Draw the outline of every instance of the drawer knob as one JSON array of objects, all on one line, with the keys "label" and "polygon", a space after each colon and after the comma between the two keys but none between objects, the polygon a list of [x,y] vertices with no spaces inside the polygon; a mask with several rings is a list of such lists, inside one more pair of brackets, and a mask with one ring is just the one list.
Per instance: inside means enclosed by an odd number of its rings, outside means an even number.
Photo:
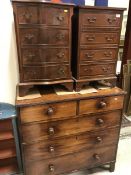
[{"label": "drawer knob", "polygon": [[32,34],[27,34],[25,37],[25,39],[32,40],[34,37],[34,35]]},{"label": "drawer knob", "polygon": [[60,68],[58,71],[58,72],[61,76],[65,76],[65,72],[63,68]]},{"label": "drawer knob", "polygon": [[62,58],[66,55],[62,52],[61,52],[57,54],[58,59],[59,58]]},{"label": "drawer knob", "polygon": [[95,23],[96,21],[96,17],[91,18],[87,17],[89,18],[87,19],[89,23]]},{"label": "drawer knob", "polygon": [[99,108],[105,108],[107,106],[106,102],[102,101],[99,103]]},{"label": "drawer knob", "polygon": [[53,146],[50,146],[49,148],[49,152],[53,153],[55,150]]},{"label": "drawer knob", "polygon": [[57,15],[57,19],[60,21],[63,21],[64,20],[64,16],[60,16],[62,15],[58,16]]},{"label": "drawer knob", "polygon": [[54,135],[54,129],[55,128],[51,127],[49,129],[49,135]]},{"label": "drawer knob", "polygon": [[32,59],[33,58],[37,56],[34,54],[28,54],[28,58]]},{"label": "drawer knob", "polygon": [[96,139],[98,143],[102,142],[102,138],[98,136]]},{"label": "drawer knob", "polygon": [[57,40],[63,40],[65,38],[63,34],[59,33],[61,34],[57,34],[56,37]]},{"label": "drawer knob", "polygon": [[103,125],[104,124],[104,120],[99,118],[98,117],[97,122],[99,125]]},{"label": "drawer knob", "polygon": [[116,18],[108,18],[107,21],[111,24],[114,22],[116,22]]},{"label": "drawer knob", "polygon": [[104,56],[109,57],[113,56],[112,55],[112,52],[104,52]]},{"label": "drawer knob", "polygon": [[47,113],[49,116],[53,115],[54,111],[52,107],[49,107],[47,111]]},{"label": "drawer knob", "polygon": [[100,160],[100,156],[98,154],[94,154],[94,156],[93,156],[96,160]]},{"label": "drawer knob", "polygon": [[84,55],[88,58],[93,58],[94,57],[94,53],[87,53]]},{"label": "drawer knob", "polygon": [[113,41],[114,37],[112,36],[113,37],[108,36],[107,35],[106,40],[109,42]]},{"label": "drawer knob", "polygon": [[27,20],[27,21],[31,19],[32,15],[32,13],[25,13],[21,15]]},{"label": "drawer knob", "polygon": [[95,40],[95,36],[91,36],[87,35],[86,37],[88,41],[94,41]]},{"label": "drawer knob", "polygon": [[50,172],[54,172],[55,170],[54,165],[49,165],[49,170]]}]

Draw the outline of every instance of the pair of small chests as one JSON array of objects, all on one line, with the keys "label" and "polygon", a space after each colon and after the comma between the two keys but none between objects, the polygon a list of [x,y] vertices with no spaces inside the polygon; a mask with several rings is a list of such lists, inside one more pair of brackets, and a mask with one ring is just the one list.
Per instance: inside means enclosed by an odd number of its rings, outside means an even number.
[{"label": "pair of small chests", "polygon": [[119,40],[122,22],[123,8],[99,7],[94,7],[84,6],[76,7],[72,4],[57,4],[49,2],[13,0],[13,6],[15,21],[17,43],[19,62],[19,69],[20,77],[19,90],[20,96],[24,96],[29,89],[36,85],[46,85],[59,84],[63,85],[72,92],[74,84],[76,92],[80,90],[82,86],[92,81],[103,80],[110,82],[111,84],[115,84],[116,78],[115,74],[118,50],[119,46]]}]

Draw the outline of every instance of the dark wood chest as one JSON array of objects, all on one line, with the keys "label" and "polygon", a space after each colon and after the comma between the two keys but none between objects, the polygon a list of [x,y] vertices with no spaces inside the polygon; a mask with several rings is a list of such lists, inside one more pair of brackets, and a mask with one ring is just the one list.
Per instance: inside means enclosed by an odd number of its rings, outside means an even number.
[{"label": "dark wood chest", "polygon": [[79,91],[83,85],[89,82],[94,81],[103,80],[111,82],[113,84],[115,84],[116,78],[116,64],[117,62],[119,45],[121,28],[123,13],[124,9],[107,7],[86,7],[78,7],[74,8],[73,23],[72,28],[73,26],[73,35],[72,64],[73,77],[75,78],[76,86],[76,90]]},{"label": "dark wood chest", "polygon": [[23,157],[24,171],[25,175],[57,175],[65,173],[70,173],[82,169],[88,169],[96,167],[107,164],[109,165],[109,170],[114,171],[119,134],[121,122],[122,112],[124,93],[120,89],[116,88],[105,90],[101,90],[96,93],[87,94],[83,95],[78,94],[72,95],[57,95],[52,91],[44,93],[40,98],[29,100],[21,100],[16,102],[18,108],[20,112],[19,119],[19,124],[21,141]]},{"label": "dark wood chest", "polygon": [[[19,62],[20,84],[19,83],[20,91],[20,95],[24,95],[24,88],[27,89],[34,85],[38,84],[49,85],[47,84],[71,83],[73,82],[72,78],[71,67],[71,19],[73,12],[73,5],[56,4],[48,2],[26,1],[17,1],[13,0],[13,8],[15,20],[16,32],[18,52]],[[67,87],[71,90],[72,90],[72,87]]]}]

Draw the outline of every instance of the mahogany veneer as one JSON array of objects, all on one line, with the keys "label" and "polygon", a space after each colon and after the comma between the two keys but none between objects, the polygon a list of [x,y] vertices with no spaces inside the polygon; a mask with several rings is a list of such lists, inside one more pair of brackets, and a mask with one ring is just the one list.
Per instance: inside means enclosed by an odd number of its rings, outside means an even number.
[{"label": "mahogany veneer", "polygon": [[117,148],[119,137],[120,128],[122,115],[123,102],[124,96],[124,92],[118,88],[113,88],[105,90],[100,90],[96,93],[86,94],[82,95],[78,94],[66,95],[57,95],[53,90],[48,88],[47,90],[40,89],[41,97],[33,99],[21,100],[17,100],[16,104],[19,110],[19,124],[21,144],[23,157],[24,173],[26,175],[56,175],[74,172],[74,171],[82,169],[88,169],[99,166],[107,164],[109,165],[109,169],[111,172],[114,171],[115,165]]},{"label": "mahogany veneer", "polygon": [[41,85],[59,84],[63,85],[68,89],[72,91],[73,89],[73,83],[71,69],[71,19],[73,12],[73,4],[57,4],[49,2],[29,0],[12,0],[14,13],[17,43],[19,62],[19,72],[20,76],[19,91],[20,96],[24,96],[28,91],[31,88],[35,85]]},{"label": "mahogany veneer", "polygon": [[72,59],[72,71],[75,82],[75,87],[76,91],[79,91],[83,85],[87,84],[92,81],[105,80],[105,82],[110,82],[114,86],[116,83],[116,67],[118,50],[119,46],[119,42],[121,27],[122,20],[124,8],[99,7],[80,6],[74,9],[73,22],[73,36]]}]

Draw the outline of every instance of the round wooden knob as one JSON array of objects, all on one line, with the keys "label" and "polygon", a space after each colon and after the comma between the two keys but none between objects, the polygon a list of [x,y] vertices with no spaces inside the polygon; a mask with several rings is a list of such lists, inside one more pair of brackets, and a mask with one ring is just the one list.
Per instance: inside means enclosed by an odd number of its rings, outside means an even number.
[{"label": "round wooden knob", "polygon": [[55,150],[53,146],[49,146],[49,152],[53,153]]},{"label": "round wooden knob", "polygon": [[49,135],[54,135],[54,129],[55,128],[51,127],[49,129]]},{"label": "round wooden knob", "polygon": [[104,120],[99,118],[98,120],[97,118],[97,122],[99,125],[103,125],[104,124]]},{"label": "round wooden knob", "polygon": [[102,138],[98,136],[96,139],[98,143],[102,142]]},{"label": "round wooden knob", "polygon": [[49,165],[49,170],[50,172],[54,172],[55,170],[54,165]]},{"label": "round wooden knob", "polygon": [[54,111],[53,108],[49,107],[47,111],[47,113],[49,116],[53,115]]},{"label": "round wooden knob", "polygon": [[106,102],[102,101],[99,103],[99,108],[105,108],[107,106]]},{"label": "round wooden knob", "polygon": [[100,160],[100,156],[98,154],[94,154],[93,158],[94,157],[95,158],[93,159]]}]

